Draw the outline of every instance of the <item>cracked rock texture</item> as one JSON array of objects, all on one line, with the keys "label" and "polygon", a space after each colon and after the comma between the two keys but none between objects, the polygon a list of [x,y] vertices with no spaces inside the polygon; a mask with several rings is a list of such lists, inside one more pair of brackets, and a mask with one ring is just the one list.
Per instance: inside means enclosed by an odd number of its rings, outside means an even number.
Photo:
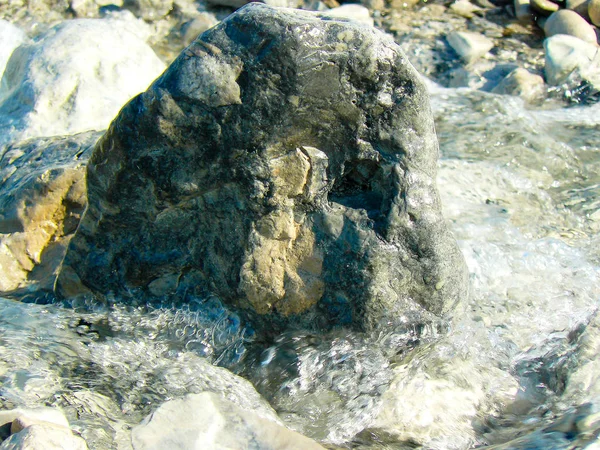
[{"label": "cracked rock texture", "polygon": [[127,104],[95,147],[87,172],[89,206],[68,249],[56,286],[59,297],[93,297],[101,301],[183,303],[191,295],[215,295],[244,312],[258,328],[275,331],[292,323],[321,330],[338,324],[370,329],[382,326],[411,327],[446,315],[465,294],[467,282],[463,259],[443,220],[435,181],[438,146],[425,85],[393,39],[374,29],[297,10],[276,9],[256,2],[243,8],[193,42],[149,89]]}]

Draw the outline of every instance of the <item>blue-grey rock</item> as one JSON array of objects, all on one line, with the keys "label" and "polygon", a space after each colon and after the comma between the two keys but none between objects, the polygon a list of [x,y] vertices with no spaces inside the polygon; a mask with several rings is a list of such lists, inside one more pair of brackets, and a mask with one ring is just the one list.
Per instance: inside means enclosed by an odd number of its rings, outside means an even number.
[{"label": "blue-grey rock", "polygon": [[444,318],[467,292],[466,265],[443,220],[435,180],[438,147],[426,86],[392,38],[375,29],[302,11],[279,9],[255,3],[242,8],[192,43],[148,90],[128,103],[96,146],[87,171],[88,207],[67,252],[56,285],[56,294],[67,298],[90,297],[99,301],[185,303],[189,297],[215,295],[244,313],[261,332],[274,332],[292,324],[320,330],[341,324],[369,329],[411,326]]}]

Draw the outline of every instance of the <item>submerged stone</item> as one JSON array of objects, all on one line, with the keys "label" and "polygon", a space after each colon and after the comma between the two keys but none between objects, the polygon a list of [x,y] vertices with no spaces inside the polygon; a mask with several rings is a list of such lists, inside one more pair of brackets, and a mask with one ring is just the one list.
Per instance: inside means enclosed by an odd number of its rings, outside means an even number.
[{"label": "submerged stone", "polygon": [[426,87],[393,39],[372,28],[304,12],[250,3],[193,42],[152,86],[125,106],[96,146],[87,171],[88,208],[68,249],[56,286],[58,295],[69,298],[92,296],[101,301],[183,303],[192,295],[215,295],[245,312],[260,329],[276,331],[289,324],[321,329],[347,324],[367,329],[383,326],[407,327],[443,316],[466,294],[465,263],[443,220],[435,181],[438,147]]},{"label": "submerged stone", "polygon": [[134,450],[210,448],[219,449],[241,449],[324,450],[324,448],[312,440],[279,424],[276,418],[270,418],[251,410],[243,409],[219,395],[208,392],[197,394],[189,394],[180,399],[169,401],[163,404],[151,414],[139,425],[132,430],[132,444]]}]

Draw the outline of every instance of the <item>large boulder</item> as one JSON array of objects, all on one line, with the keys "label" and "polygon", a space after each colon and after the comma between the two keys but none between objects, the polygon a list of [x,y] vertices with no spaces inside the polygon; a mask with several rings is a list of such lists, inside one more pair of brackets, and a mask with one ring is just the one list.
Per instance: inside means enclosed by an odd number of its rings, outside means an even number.
[{"label": "large boulder", "polygon": [[435,182],[438,147],[426,86],[392,38],[370,27],[320,17],[314,13],[249,4],[192,43],[151,87],[124,107],[96,147],[87,170],[88,208],[66,255],[55,289],[63,297],[91,296],[107,301],[179,303],[194,295],[216,295],[245,311],[256,324],[268,323],[268,329],[277,330],[289,323],[321,329],[337,324],[371,328],[381,326],[409,327],[446,315],[466,292],[466,273],[463,259],[442,218]]},{"label": "large boulder", "polygon": [[90,130],[104,130],[120,109],[129,99],[141,92],[164,70],[164,65],[149,46],[135,34],[135,28],[127,21],[91,19],[78,19],[64,22],[46,32],[34,42],[21,45],[12,54],[6,66],[0,88],[0,145],[33,137],[73,134]]}]

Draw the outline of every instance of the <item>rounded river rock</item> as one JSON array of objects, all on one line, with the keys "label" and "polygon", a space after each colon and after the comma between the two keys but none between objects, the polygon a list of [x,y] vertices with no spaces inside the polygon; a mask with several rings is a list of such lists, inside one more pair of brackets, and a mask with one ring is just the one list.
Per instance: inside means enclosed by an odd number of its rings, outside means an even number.
[{"label": "rounded river rock", "polygon": [[68,250],[55,288],[61,297],[93,297],[102,301],[177,303],[214,296],[236,307],[260,329],[276,330],[291,324],[321,329],[343,324],[366,329],[413,326],[446,315],[465,294],[467,282],[464,261],[444,222],[435,182],[438,147],[426,86],[394,41],[376,29],[297,10],[276,9],[252,2],[195,40],[148,90],[128,103],[96,146],[88,168],[88,209]]}]

